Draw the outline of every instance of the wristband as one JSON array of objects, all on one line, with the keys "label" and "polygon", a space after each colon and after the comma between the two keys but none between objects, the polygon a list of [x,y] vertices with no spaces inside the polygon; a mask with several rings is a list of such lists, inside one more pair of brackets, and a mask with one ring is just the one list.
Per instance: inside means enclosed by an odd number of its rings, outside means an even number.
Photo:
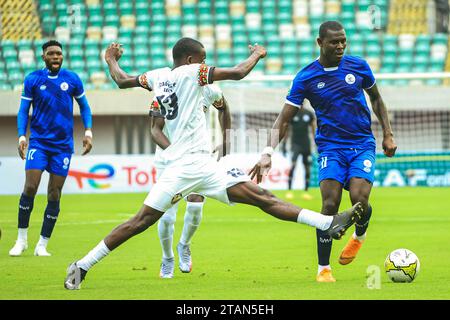
[{"label": "wristband", "polygon": [[20,136],[19,138],[19,142],[18,140],[19,144],[24,141],[26,142],[26,137],[24,136]]},{"label": "wristband", "polygon": [[88,128],[85,132],[85,136],[88,137],[90,137],[92,140],[93,135],[91,130],[89,129]]},{"label": "wristband", "polygon": [[264,148],[262,152],[262,154],[268,154],[269,156],[273,156],[272,155],[274,151],[274,149],[272,147],[268,146]]}]

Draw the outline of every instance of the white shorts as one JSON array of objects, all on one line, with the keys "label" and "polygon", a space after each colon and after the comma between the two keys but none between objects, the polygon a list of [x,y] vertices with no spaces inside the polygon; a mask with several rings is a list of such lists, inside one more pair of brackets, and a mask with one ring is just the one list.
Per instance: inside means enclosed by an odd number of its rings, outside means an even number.
[{"label": "white shorts", "polygon": [[250,181],[250,177],[238,168],[228,168],[221,162],[217,162],[207,154],[188,155],[187,156],[165,167],[162,173],[156,183],[152,188],[145,200],[144,204],[159,211],[164,212],[185,196],[194,193],[215,199],[228,204],[232,204],[228,198],[227,189],[236,184],[242,182]]},{"label": "white shorts", "polygon": [[[167,167],[159,163],[154,163],[154,164],[156,171],[156,180],[157,182],[165,169]],[[183,196],[185,201],[187,201],[188,196],[191,195],[200,195],[192,191],[192,193],[184,195]]]}]

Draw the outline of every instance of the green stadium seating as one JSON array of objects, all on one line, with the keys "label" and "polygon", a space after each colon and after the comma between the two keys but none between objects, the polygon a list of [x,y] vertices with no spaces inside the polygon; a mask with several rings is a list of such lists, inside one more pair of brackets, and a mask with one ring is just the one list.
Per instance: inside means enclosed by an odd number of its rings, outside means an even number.
[{"label": "green stadium seating", "polygon": [[[205,0],[170,2],[163,0],[113,0],[95,1],[73,0],[41,0],[36,3],[45,40],[21,40],[16,43],[5,41],[1,41],[0,66],[0,88],[10,88],[17,84],[17,74],[10,80],[9,71],[21,75],[43,64],[40,58],[42,45],[48,38],[53,38],[56,27],[65,26],[72,21],[71,5],[79,5],[81,15],[71,27],[70,40],[64,46],[65,64],[73,69],[85,73],[84,80],[89,82],[89,75],[96,70],[106,71],[106,65],[102,59],[102,52],[114,38],[114,31],[107,33],[110,37],[91,39],[87,36],[88,27],[114,27],[118,29],[117,41],[124,45],[125,53],[121,61],[127,70],[136,71],[165,66],[169,63],[166,54],[182,35],[183,26],[196,26],[200,36],[207,34],[209,25],[213,31],[217,25],[231,25],[231,35],[229,40],[220,38],[220,34],[213,33],[215,48],[207,53],[208,60],[224,66],[231,65],[247,56],[247,44],[257,42],[266,46],[269,53],[268,58],[276,59],[268,65],[265,59],[258,64],[255,71],[266,72],[277,70],[277,59],[281,60],[282,66],[279,72],[289,75],[318,57],[319,49],[315,42],[316,33],[323,20],[340,20],[345,27],[347,35],[347,53],[368,58],[380,58],[380,72],[399,72],[412,71],[416,72],[444,70],[445,60],[442,56],[442,47],[436,48],[432,46],[448,46],[448,34],[418,35],[413,48],[399,48],[398,36],[385,33],[390,2],[386,0],[339,0],[340,10],[327,10],[332,1],[317,1],[323,8],[308,8],[308,14],[301,23],[308,23],[311,30],[311,38],[295,35],[293,39],[280,39],[289,33],[289,27],[298,23],[294,8],[296,2],[289,0],[257,0],[237,1],[245,6],[245,14],[260,14],[262,25],[250,24],[245,15],[241,15],[239,6],[230,5],[233,0]],[[357,25],[357,13],[368,9],[373,4],[380,9],[382,20],[382,31],[376,31]],[[36,57],[26,65],[19,63],[19,52],[32,49]],[[123,19],[126,14],[135,19],[135,27],[132,20]],[[401,81],[385,81],[391,84],[405,84]],[[109,77],[108,83],[100,88],[112,88]],[[308,1],[309,7],[313,2]],[[125,24],[131,28],[124,28]]]}]

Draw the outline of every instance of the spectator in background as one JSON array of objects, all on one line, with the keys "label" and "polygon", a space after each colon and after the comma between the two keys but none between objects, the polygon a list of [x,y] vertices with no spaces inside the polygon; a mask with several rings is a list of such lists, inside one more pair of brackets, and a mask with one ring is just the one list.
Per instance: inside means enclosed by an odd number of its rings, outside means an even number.
[{"label": "spectator in background", "polygon": [[435,0],[436,16],[435,15],[436,21],[436,32],[439,33],[448,33],[449,29],[449,20],[450,10],[449,1],[447,0]]},{"label": "spectator in background", "polygon": [[[292,160],[292,164],[289,172],[288,187],[288,191],[286,195],[286,199],[293,199],[294,196],[292,192],[292,185],[297,162],[299,155],[301,155],[304,168],[304,182],[305,180],[304,192],[301,197],[305,200],[311,200],[312,196],[308,192],[310,180],[311,160],[311,139],[308,131],[311,130],[311,137],[314,138],[316,129],[315,117],[314,113],[302,107],[293,118],[290,124],[290,133]],[[286,155],[286,140],[283,141],[282,148],[283,154]]]}]

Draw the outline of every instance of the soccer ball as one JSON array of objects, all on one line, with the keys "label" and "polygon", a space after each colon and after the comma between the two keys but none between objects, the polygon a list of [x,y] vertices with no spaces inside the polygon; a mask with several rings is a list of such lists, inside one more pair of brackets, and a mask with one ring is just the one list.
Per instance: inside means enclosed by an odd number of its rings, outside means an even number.
[{"label": "soccer ball", "polygon": [[389,278],[394,282],[412,282],[417,276],[419,272],[420,268],[420,262],[417,256],[411,251],[407,249],[401,248],[403,249],[397,249],[391,252],[387,257],[385,261],[385,270]]}]

